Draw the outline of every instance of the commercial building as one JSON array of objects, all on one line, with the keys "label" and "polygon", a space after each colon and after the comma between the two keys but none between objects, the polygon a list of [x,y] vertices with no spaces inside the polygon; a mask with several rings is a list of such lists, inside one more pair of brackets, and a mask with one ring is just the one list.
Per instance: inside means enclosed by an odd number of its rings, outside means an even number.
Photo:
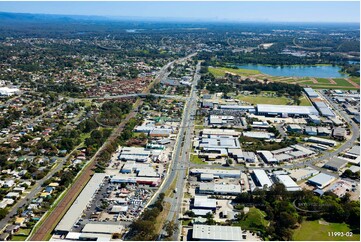
[{"label": "commercial building", "polygon": [[332,131],[329,129],[325,127],[317,127],[317,134],[320,136],[330,136]]},{"label": "commercial building", "polygon": [[315,115],[309,115],[309,121],[312,123],[316,124],[320,124],[321,122],[321,120],[319,116]]},{"label": "commercial building", "polygon": [[287,126],[287,130],[290,132],[297,133],[302,133],[302,127],[300,125],[294,124],[290,124]]},{"label": "commercial building", "polygon": [[271,126],[267,123],[269,122],[264,122],[254,121],[251,125],[252,128],[259,129],[267,129]]},{"label": "commercial building", "polygon": [[136,184],[140,184],[153,186],[157,186],[160,184],[161,180],[161,178],[157,177],[129,177],[129,175],[115,175],[117,176],[113,176],[110,180],[111,183],[117,183]]},{"label": "commercial building", "polygon": [[246,235],[242,232],[241,227],[237,226],[223,226],[211,225],[207,225],[193,224],[192,239],[195,240],[216,241],[241,241],[246,239]]},{"label": "commercial building", "polygon": [[254,107],[255,106],[249,106],[233,105],[219,105],[219,109],[224,110],[228,110],[244,112],[255,113],[256,111]]},{"label": "commercial building", "polygon": [[305,129],[305,134],[312,136],[316,136],[317,134],[317,128],[312,126],[306,126]]},{"label": "commercial building", "polygon": [[132,160],[140,162],[146,162],[150,156],[151,155],[151,151],[144,148],[136,147],[122,147],[118,157],[119,160]]},{"label": "commercial building", "polygon": [[316,137],[308,137],[310,138],[305,138],[305,141],[315,143],[327,145],[332,147],[337,145],[337,142],[332,140]]},{"label": "commercial building", "polygon": [[216,177],[223,178],[240,178],[241,174],[241,171],[239,170],[226,170],[208,169],[196,169],[194,168],[190,170],[190,174],[193,175],[212,174],[216,179]]},{"label": "commercial building", "polygon": [[237,195],[241,193],[241,187],[240,185],[226,184],[205,183],[204,183],[201,183],[198,190],[200,194],[204,194],[221,195]]},{"label": "commercial building", "polygon": [[332,170],[337,171],[338,171],[347,165],[348,161],[335,157],[333,158],[322,167]]},{"label": "commercial building", "polygon": [[257,187],[264,188],[268,188],[272,186],[273,184],[264,170],[256,169],[252,171],[255,179],[259,186]]},{"label": "commercial building", "polygon": [[207,149],[213,148],[222,149],[231,149],[240,148],[240,144],[238,139],[232,136],[227,137],[225,136],[215,136],[213,135],[209,138],[201,138],[200,142],[199,143],[199,148],[202,149]]},{"label": "commercial building", "polygon": [[275,138],[274,134],[273,133],[265,132],[248,131],[247,132],[243,132],[243,136],[257,139],[270,139]]},{"label": "commercial building", "polygon": [[333,129],[332,136],[337,139],[342,140],[344,140],[346,135],[346,129],[342,127],[337,127]]},{"label": "commercial building", "polygon": [[290,172],[290,177],[297,181],[300,181],[316,175],[320,173],[320,171],[310,168],[304,168],[300,169],[292,170]]},{"label": "commercial building", "polygon": [[319,97],[318,93],[316,92],[311,88],[304,88],[305,93],[306,93],[309,98],[315,98]]},{"label": "commercial building", "polygon": [[308,183],[317,187],[321,189],[322,189],[327,186],[331,183],[336,179],[336,177],[323,173],[319,173],[319,174],[309,179],[308,178]]},{"label": "commercial building", "polygon": [[55,231],[60,232],[70,232],[73,226],[81,216],[86,207],[93,197],[96,192],[99,188],[106,176],[106,174],[104,173],[95,173],[77,198],[57,226],[56,225]]},{"label": "commercial building", "polygon": [[202,136],[208,137],[212,135],[221,136],[231,136],[236,137],[240,136],[241,133],[237,131],[230,129],[203,129],[202,132]]},{"label": "commercial building", "polygon": [[117,224],[99,223],[95,223],[89,222],[91,223],[87,223],[82,230],[83,233],[92,233],[107,234],[120,233],[124,230],[124,226]]},{"label": "commercial building", "polygon": [[290,176],[286,175],[276,175],[276,180],[284,185],[287,191],[298,191],[302,190],[300,186],[299,186],[294,182]]},{"label": "commercial building", "polygon": [[258,104],[257,107],[257,114],[259,115],[274,116],[280,116],[284,117],[293,116],[298,117],[296,116],[303,117],[307,117],[310,115],[317,115],[319,114],[317,110],[312,106],[297,106],[297,108],[294,107],[296,106],[288,105],[278,105],[262,104]]},{"label": "commercial building", "polygon": [[210,115],[209,118],[209,124],[212,125],[225,125],[230,123],[234,120],[234,116],[217,115]]},{"label": "commercial building", "polygon": [[360,146],[356,145],[354,146],[349,150],[345,152],[344,156],[348,158],[355,159],[359,157],[360,155]]},{"label": "commercial building", "polygon": [[340,180],[331,185],[328,191],[330,191],[339,197],[343,197],[346,193],[352,189],[352,184],[349,182],[344,180]]},{"label": "commercial building", "polygon": [[197,209],[208,209],[213,211],[217,210],[216,209],[217,204],[216,199],[212,198],[208,198],[207,196],[200,195],[196,195],[194,198],[194,200],[193,207]]},{"label": "commercial building", "polygon": [[333,113],[333,111],[326,105],[327,104],[321,101],[317,101],[313,102],[313,103],[321,114],[322,116],[327,117],[333,117],[337,116]]},{"label": "commercial building", "polygon": [[267,163],[277,163],[279,162],[274,156],[271,151],[264,150],[261,150],[257,151],[257,153],[262,160]]}]

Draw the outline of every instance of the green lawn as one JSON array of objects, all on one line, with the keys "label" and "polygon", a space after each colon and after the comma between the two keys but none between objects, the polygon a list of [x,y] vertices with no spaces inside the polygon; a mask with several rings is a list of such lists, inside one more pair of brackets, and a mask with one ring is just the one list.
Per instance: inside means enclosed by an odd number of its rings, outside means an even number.
[{"label": "green lawn", "polygon": [[195,155],[191,154],[190,157],[190,161],[195,164],[209,164],[203,161],[202,160],[202,159],[197,156],[199,155]]},{"label": "green lawn", "polygon": [[338,86],[348,86],[352,87],[352,85],[346,80],[342,78],[334,78],[333,80],[336,82]]},{"label": "green lawn", "polygon": [[17,235],[13,235],[11,241],[25,241],[27,237],[28,236]]},{"label": "green lawn", "polygon": [[[293,100],[290,99],[285,96],[279,97],[270,95],[265,95],[265,92],[263,92],[259,95],[244,95],[242,94],[237,96],[236,98],[242,101],[247,102],[254,105],[259,104],[265,104],[284,105],[289,105],[293,103]],[[311,104],[306,97],[301,97],[301,102],[300,106],[310,106]]]},{"label": "green lawn", "polygon": [[219,67],[215,68],[213,67],[209,67],[208,69],[210,73],[211,73],[216,77],[222,77],[224,76],[226,72],[228,72],[240,75],[252,75],[261,74],[261,72],[257,70],[239,69],[227,68]]},{"label": "green lawn", "polygon": [[324,84],[330,84],[330,81],[326,78],[314,78],[319,82],[317,83]]},{"label": "green lawn", "polygon": [[301,103],[300,102],[300,106],[311,106],[312,105],[309,100],[309,99],[304,96],[303,95],[300,99]]},{"label": "green lawn", "polygon": [[263,226],[263,228],[267,226],[268,225],[268,221],[265,219],[266,215],[266,213],[254,207],[251,207],[245,218],[241,221],[237,221],[234,225],[239,226],[241,226],[242,229],[247,230],[255,231],[256,230],[260,230]]},{"label": "green lawn", "polygon": [[350,77],[351,80],[357,84],[360,84],[360,77]]},{"label": "green lawn", "polygon": [[360,234],[355,234],[351,237],[343,236],[339,236],[335,237],[329,236],[328,232],[350,232],[348,225],[344,223],[330,223],[327,225],[320,224],[318,220],[314,221],[305,221],[302,223],[300,228],[296,229],[293,236],[293,240],[300,241],[351,241],[349,240],[356,241],[360,241]]}]

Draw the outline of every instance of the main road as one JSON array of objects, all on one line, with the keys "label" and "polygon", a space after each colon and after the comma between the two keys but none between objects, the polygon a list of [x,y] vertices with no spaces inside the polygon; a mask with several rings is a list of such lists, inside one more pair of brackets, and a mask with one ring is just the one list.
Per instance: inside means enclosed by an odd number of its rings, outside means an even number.
[{"label": "main road", "polygon": [[[181,212],[181,208],[183,196],[183,190],[186,180],[186,172],[190,165],[189,161],[190,147],[194,127],[193,118],[196,112],[197,106],[197,84],[200,77],[199,70],[200,72],[200,62],[198,62],[192,84],[190,95],[186,103],[180,127],[176,145],[174,151],[173,159],[169,168],[170,170],[158,192],[160,193],[164,193],[168,190],[172,183],[176,180],[176,192],[173,198],[169,198],[171,205],[165,222],[172,220],[177,227],[177,231],[173,236],[172,240],[177,241],[178,239],[181,226],[178,219]],[[150,203],[151,205],[154,201],[155,195]],[[165,233],[163,230],[161,234]]]}]

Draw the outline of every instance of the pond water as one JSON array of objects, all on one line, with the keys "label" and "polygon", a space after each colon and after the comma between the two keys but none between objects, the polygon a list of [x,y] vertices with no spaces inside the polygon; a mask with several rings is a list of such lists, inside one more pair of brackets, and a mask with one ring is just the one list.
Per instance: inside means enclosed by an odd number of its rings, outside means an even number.
[{"label": "pond water", "polygon": [[341,67],[329,65],[325,66],[310,66],[306,65],[284,66],[277,66],[261,65],[249,64],[247,65],[242,65],[236,66],[241,69],[245,69],[258,70],[264,74],[267,74],[273,76],[297,77],[309,77],[332,78],[343,78],[348,76],[339,72]]}]

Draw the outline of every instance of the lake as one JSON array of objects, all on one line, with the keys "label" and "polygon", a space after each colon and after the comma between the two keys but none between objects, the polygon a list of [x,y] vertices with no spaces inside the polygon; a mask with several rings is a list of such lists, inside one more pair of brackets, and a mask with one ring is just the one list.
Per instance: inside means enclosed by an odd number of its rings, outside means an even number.
[{"label": "lake", "polygon": [[326,66],[314,66],[302,65],[296,66],[298,65],[292,66],[275,66],[261,65],[250,64],[246,65],[241,65],[236,67],[243,69],[259,70],[261,72],[273,76],[297,77],[309,77],[332,78],[343,78],[348,75],[339,73],[341,67],[328,65]]}]

